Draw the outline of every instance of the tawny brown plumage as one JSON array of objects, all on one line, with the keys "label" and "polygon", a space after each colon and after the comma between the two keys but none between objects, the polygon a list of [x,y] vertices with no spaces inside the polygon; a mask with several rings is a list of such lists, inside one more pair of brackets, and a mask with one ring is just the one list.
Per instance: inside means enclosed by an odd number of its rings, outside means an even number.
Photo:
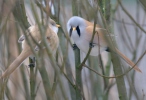
[{"label": "tawny brown plumage", "polygon": [[[67,24],[67,29],[71,37],[80,50],[86,53],[88,52],[89,48],[89,44],[90,44],[93,33],[94,24],[82,18],[77,16],[74,16],[70,18]],[[94,37],[93,42],[93,47],[90,53],[90,55],[95,56],[97,56],[104,51],[106,51],[106,50],[111,47],[109,47],[105,37],[106,37],[107,33],[106,35],[105,30],[98,25],[96,25],[95,31],[97,32]],[[135,65],[132,61],[123,54],[117,49],[114,50],[117,50],[113,52],[115,52],[124,60],[132,67]],[[137,67],[139,66],[135,66],[134,69],[135,70],[139,72],[141,72],[141,70]]]},{"label": "tawny brown plumage", "polygon": [[116,51],[118,54],[119,55],[123,58],[121,59],[125,59],[123,60],[125,61],[132,67],[134,67],[134,71],[135,70],[139,72],[143,72],[137,67],[139,66],[136,65],[128,58],[123,54],[116,48]]},{"label": "tawny brown plumage", "polygon": [[[24,60],[32,54],[32,52],[30,46],[29,46],[27,41],[23,38],[19,40],[22,41],[22,47],[23,49],[19,56],[14,60],[2,75],[1,77],[0,75],[0,79],[3,78],[4,78],[10,75],[17,67],[21,65]],[[59,40],[56,32],[58,32],[58,30],[54,32],[50,27],[49,24],[46,30],[45,35],[45,36],[47,40],[49,46],[52,51],[52,53],[56,54],[55,53],[59,44]],[[35,41],[39,43],[42,40],[41,35],[39,30],[38,25],[34,25],[32,26],[28,29],[27,36],[31,44],[32,48],[35,48],[36,46],[36,45],[33,40],[34,39]],[[56,22],[55,25],[53,21],[53,23],[55,27],[56,26]],[[33,36],[33,39],[32,38]]]}]

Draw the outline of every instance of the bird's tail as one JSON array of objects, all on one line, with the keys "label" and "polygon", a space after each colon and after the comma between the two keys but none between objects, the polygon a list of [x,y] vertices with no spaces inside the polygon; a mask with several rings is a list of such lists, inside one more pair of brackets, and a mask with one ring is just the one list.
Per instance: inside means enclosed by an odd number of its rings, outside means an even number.
[{"label": "bird's tail", "polygon": [[134,67],[134,71],[135,70],[139,72],[143,72],[137,67],[139,66],[137,66],[128,58],[123,54],[116,48],[116,50],[117,54],[121,56],[123,60],[124,59],[130,66],[131,67],[135,66]]},{"label": "bird's tail", "polygon": [[3,78],[4,78],[10,75],[16,68],[20,66],[25,59],[30,55],[32,54],[32,51],[30,50],[23,50],[19,56],[14,60],[6,70],[0,77],[0,79]]}]

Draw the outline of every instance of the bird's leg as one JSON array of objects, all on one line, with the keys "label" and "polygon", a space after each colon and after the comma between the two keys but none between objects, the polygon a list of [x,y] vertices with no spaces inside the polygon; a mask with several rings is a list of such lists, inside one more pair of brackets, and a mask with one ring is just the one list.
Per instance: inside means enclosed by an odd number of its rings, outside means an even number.
[{"label": "bird's leg", "polygon": [[90,49],[91,48],[92,48],[96,45],[98,44],[91,42],[89,44]]},{"label": "bird's leg", "polygon": [[78,45],[74,44],[72,46],[74,51],[77,47],[77,46]]}]

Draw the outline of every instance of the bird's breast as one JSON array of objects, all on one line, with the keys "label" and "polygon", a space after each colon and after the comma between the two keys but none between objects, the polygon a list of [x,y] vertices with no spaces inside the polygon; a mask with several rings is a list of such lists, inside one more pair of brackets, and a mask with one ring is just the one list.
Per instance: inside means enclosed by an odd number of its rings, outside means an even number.
[{"label": "bird's breast", "polygon": [[[88,53],[90,46],[90,41],[91,40],[87,39],[85,35],[81,35],[80,37],[75,35],[72,37],[75,43],[79,49],[85,53]],[[94,45],[94,47],[92,47],[90,54],[92,56],[98,56],[99,54],[100,53],[106,50],[105,49],[105,48],[100,46],[100,48],[98,45]]]}]

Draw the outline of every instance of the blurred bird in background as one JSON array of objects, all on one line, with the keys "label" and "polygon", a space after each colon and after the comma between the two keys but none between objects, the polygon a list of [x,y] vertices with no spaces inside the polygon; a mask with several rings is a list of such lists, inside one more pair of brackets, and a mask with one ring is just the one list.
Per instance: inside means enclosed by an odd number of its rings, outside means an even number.
[{"label": "blurred bird in background", "polygon": [[[33,54],[33,53],[30,46],[26,40],[26,38],[23,34],[19,39],[18,42],[21,43],[22,43],[22,49],[23,49],[19,56],[14,60],[6,70],[0,77],[0,79],[3,78],[4,78],[10,75],[17,67],[21,65],[26,58]],[[45,17],[45,19],[43,19],[44,26],[45,25],[49,24],[48,25],[45,32],[45,38],[47,41],[48,46],[49,46],[52,51],[53,54],[55,54],[59,44],[59,40],[57,35],[58,29],[59,26],[60,28],[60,25],[57,25],[55,21],[49,18],[48,21]],[[35,42],[36,42],[41,45],[43,45],[42,43],[42,39],[41,34],[39,28],[37,24],[30,26],[27,31],[26,34],[27,32],[26,36],[27,36],[30,43],[32,47],[36,51],[40,50],[39,49],[39,48]],[[43,48],[45,48],[44,46]]]}]

